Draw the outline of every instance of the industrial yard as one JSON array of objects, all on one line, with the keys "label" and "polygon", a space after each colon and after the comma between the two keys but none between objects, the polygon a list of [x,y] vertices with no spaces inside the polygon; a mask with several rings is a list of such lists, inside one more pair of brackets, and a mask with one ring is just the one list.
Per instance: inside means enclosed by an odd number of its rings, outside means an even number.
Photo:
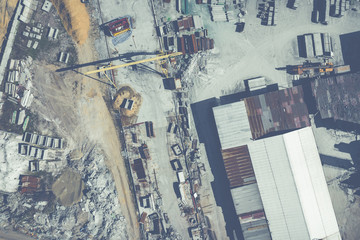
[{"label": "industrial yard", "polygon": [[228,239],[257,240],[308,239],[355,240],[360,238],[358,226],[359,196],[358,171],[359,167],[360,87],[359,61],[360,51],[360,2],[356,0],[215,0],[151,0],[145,1],[81,0],[5,0],[0,5],[1,20],[0,89],[0,239]]}]

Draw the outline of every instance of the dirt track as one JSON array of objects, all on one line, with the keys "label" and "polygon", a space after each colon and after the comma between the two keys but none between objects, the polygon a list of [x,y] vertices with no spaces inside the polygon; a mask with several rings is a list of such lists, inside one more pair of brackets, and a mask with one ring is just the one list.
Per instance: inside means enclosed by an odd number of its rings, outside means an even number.
[{"label": "dirt track", "polygon": [[1,46],[5,37],[7,30],[9,22],[17,4],[18,0],[1,0],[0,3],[0,46]]},{"label": "dirt track", "polygon": [[[139,239],[139,226],[130,188],[124,161],[121,155],[121,146],[113,120],[104,100],[103,99],[101,91],[101,87],[98,82],[90,78],[82,78],[82,84],[83,88],[78,107],[79,113],[82,118],[80,121],[87,133],[87,137],[101,146],[108,159],[107,164],[114,178],[117,191],[118,191],[119,201],[124,215],[127,221],[129,239]],[[96,60],[92,53],[95,52],[91,44],[88,40],[85,44],[78,48],[78,56],[79,62],[88,62]]]}]

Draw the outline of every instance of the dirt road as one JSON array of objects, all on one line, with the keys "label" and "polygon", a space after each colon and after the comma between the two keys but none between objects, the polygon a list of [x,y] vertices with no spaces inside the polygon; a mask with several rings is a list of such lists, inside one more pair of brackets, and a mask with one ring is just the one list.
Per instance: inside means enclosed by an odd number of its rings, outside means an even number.
[{"label": "dirt road", "polygon": [[5,37],[7,30],[9,22],[17,4],[18,0],[3,0],[1,1],[0,2],[0,46],[1,46]]},{"label": "dirt road", "polygon": [[[121,146],[113,120],[104,100],[103,100],[100,83],[92,79],[84,77],[82,80],[83,89],[79,100],[78,110],[81,117],[81,123],[86,130],[88,138],[101,146],[108,160],[107,163],[108,167],[112,173],[118,193],[118,196],[122,211],[126,219],[128,227],[127,231],[130,239],[139,239],[139,226],[130,188],[124,161],[121,155]],[[96,60],[94,54],[95,51],[91,44],[88,40],[85,44],[78,48],[78,56],[79,62],[88,62]],[[83,71],[87,70],[86,67]]]}]

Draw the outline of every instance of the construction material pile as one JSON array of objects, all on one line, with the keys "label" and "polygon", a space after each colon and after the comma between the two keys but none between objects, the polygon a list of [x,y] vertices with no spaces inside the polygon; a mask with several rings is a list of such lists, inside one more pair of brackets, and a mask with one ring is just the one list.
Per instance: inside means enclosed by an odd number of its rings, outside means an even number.
[{"label": "construction material pile", "polygon": [[81,180],[81,176],[77,173],[73,171],[69,170],[65,170],[61,176],[56,180],[52,187],[52,190],[55,195],[59,200],[60,203],[65,206],[70,206],[75,203],[80,201],[81,198],[84,185],[83,181]]},{"label": "construction material pile", "polygon": [[76,42],[80,45],[84,43],[88,37],[88,33],[90,28],[90,21],[88,13],[84,4],[81,3],[81,1],[65,0],[51,0],[57,10],[59,14],[63,24],[68,33],[74,40]]}]

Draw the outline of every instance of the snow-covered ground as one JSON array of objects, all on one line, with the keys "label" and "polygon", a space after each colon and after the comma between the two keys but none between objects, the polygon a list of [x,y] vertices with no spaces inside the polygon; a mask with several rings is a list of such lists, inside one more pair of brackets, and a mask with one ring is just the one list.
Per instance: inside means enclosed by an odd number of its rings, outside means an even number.
[{"label": "snow-covered ground", "polygon": [[7,192],[16,192],[18,188],[19,180],[19,176],[27,172],[29,165],[27,159],[23,156],[18,153],[18,145],[21,141],[22,137],[23,136],[0,131],[0,190]]}]

